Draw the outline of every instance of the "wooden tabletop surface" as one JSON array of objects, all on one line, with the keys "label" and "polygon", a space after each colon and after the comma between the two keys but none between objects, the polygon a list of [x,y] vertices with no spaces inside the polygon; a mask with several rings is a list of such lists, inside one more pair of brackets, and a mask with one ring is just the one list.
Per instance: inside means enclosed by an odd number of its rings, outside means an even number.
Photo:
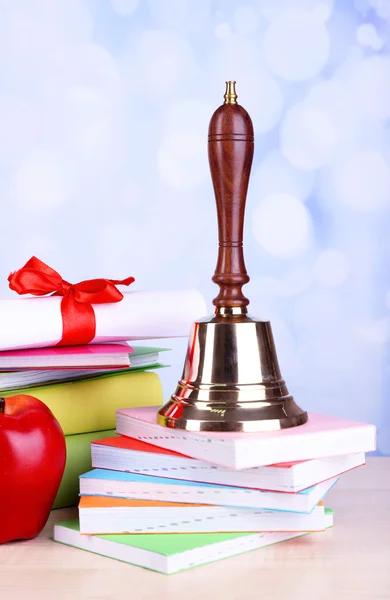
[{"label": "wooden tabletop surface", "polygon": [[0,545],[0,599],[5,600],[118,600],[122,598],[138,600],[187,600],[206,598],[217,600],[264,600],[295,599],[299,600],[390,599],[390,458],[367,458],[367,465],[344,475],[326,498],[326,505],[335,510],[333,529],[195,568],[189,571],[167,576],[59,544],[51,540],[53,523],[76,515],[75,509],[54,510],[45,529],[39,537],[33,540]]}]

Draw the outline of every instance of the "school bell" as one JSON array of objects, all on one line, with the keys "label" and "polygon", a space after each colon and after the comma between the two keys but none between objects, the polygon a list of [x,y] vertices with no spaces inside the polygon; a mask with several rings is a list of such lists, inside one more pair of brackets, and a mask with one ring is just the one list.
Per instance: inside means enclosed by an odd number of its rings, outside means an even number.
[{"label": "school bell", "polygon": [[270,431],[298,426],[306,422],[309,415],[296,404],[281,375],[270,322],[256,319],[247,314],[249,301],[242,292],[242,286],[250,281],[245,266],[243,249],[244,212],[254,150],[254,133],[252,121],[246,110],[238,104],[234,80],[226,84],[224,102],[214,113],[209,124],[208,139],[208,156],[217,208],[219,243],[217,265],[212,281],[219,286],[219,293],[213,301],[216,310],[213,315],[195,321],[191,329],[182,376],[170,400],[158,410],[157,422],[167,427],[191,431],[242,432]]}]

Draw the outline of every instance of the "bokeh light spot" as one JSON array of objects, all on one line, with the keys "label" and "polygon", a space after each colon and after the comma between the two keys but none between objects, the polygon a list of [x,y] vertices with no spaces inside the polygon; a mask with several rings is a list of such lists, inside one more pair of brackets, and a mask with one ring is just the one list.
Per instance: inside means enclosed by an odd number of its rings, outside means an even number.
[{"label": "bokeh light spot", "polygon": [[275,255],[286,257],[290,257],[296,255],[307,247],[309,240],[311,223],[309,214],[305,206],[297,199],[293,196],[286,194],[270,194],[262,200],[254,210],[252,217],[252,227],[255,238],[260,245],[268,252]]},{"label": "bokeh light spot", "polygon": [[195,130],[180,130],[168,137],[158,151],[158,167],[161,178],[175,187],[190,189],[199,185],[203,182],[206,176],[207,159],[204,152],[204,135]]},{"label": "bokeh light spot", "polygon": [[390,118],[390,58],[387,56],[372,56],[358,63],[350,75],[350,79],[349,84],[351,97],[356,105],[363,114],[373,119],[385,119]]},{"label": "bokeh light spot", "polygon": [[242,98],[247,98],[245,104],[253,122],[255,134],[265,133],[273,129],[278,123],[282,117],[284,104],[282,89],[276,79],[267,73],[259,69],[248,71],[243,70],[240,74],[240,80],[237,86],[237,91],[239,95],[239,103]]},{"label": "bokeh light spot", "polygon": [[231,33],[231,28],[229,24],[230,23],[223,22],[218,24],[215,28],[215,34],[217,38],[224,39],[230,37]]},{"label": "bokeh light spot", "polygon": [[379,50],[383,47],[384,43],[383,39],[379,36],[377,31],[374,25],[370,23],[364,23],[359,26],[356,33],[356,39],[362,46],[374,49],[375,50]]},{"label": "bokeh light spot", "polygon": [[54,161],[50,156],[41,155],[37,155],[25,161],[16,171],[11,178],[10,189],[11,197],[18,207],[24,210],[35,211],[43,211],[47,209],[58,208],[64,203],[67,195],[65,176],[59,165],[58,161]]},{"label": "bokeh light spot", "polygon": [[349,270],[349,261],[347,256],[342,251],[330,249],[321,253],[318,257],[314,266],[314,276],[317,281],[323,285],[328,286],[336,286],[342,284],[347,278]]},{"label": "bokeh light spot", "polygon": [[234,14],[233,20],[235,28],[240,34],[245,35],[251,34],[255,33],[258,28],[259,24],[259,16],[256,10],[253,6],[249,5],[243,5],[238,7]]},{"label": "bokeh light spot", "polygon": [[138,0],[111,0],[111,5],[114,11],[118,14],[122,16],[131,16],[136,10],[138,6]]},{"label": "bokeh light spot", "polygon": [[355,210],[370,211],[374,211],[379,210],[389,205],[390,197],[390,170],[383,156],[376,150],[363,150],[353,154],[335,168],[333,179],[333,187],[338,199],[342,202]]},{"label": "bokeh light spot", "polygon": [[340,138],[339,133],[330,115],[320,108],[313,108],[304,104],[300,104],[292,108],[287,114],[281,125],[280,134],[280,144],[282,152],[292,165],[301,169],[313,170],[324,166],[331,161]]},{"label": "bokeh light spot", "polygon": [[302,11],[312,18],[321,21],[327,20],[331,16],[333,5],[333,0],[259,0],[259,9],[261,13],[270,23],[278,20],[285,15],[293,12]]},{"label": "bokeh light spot", "polygon": [[317,20],[310,18],[306,13],[297,11],[289,13],[272,23],[267,30],[264,42],[264,51],[269,68],[280,77],[288,81],[304,81],[312,78],[320,72],[325,65],[329,57],[330,47],[329,35],[325,25]]},{"label": "bokeh light spot", "polygon": [[275,150],[268,153],[257,169],[254,169],[251,179],[251,186],[250,188],[252,197],[263,197],[272,193],[287,193],[301,200],[305,200],[312,192],[315,182],[315,177],[313,172],[296,168],[281,154],[279,150]]}]

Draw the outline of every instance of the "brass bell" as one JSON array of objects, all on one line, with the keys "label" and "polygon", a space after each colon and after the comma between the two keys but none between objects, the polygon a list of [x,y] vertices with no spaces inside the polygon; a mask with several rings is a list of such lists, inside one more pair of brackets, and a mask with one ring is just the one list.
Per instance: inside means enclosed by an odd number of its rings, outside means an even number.
[{"label": "brass bell", "polygon": [[299,426],[307,421],[308,415],[294,402],[281,375],[270,322],[254,319],[247,314],[248,299],[243,295],[242,288],[249,280],[244,261],[243,248],[244,211],[254,149],[254,132],[250,116],[237,102],[235,82],[226,82],[225,102],[214,112],[210,122],[208,140],[208,155],[217,207],[219,247],[216,270],[212,279],[219,287],[219,293],[213,301],[215,314],[195,321],[192,327],[182,376],[174,393],[166,404],[159,409],[157,417],[158,423],[167,427],[196,431],[247,432],[267,431]]}]

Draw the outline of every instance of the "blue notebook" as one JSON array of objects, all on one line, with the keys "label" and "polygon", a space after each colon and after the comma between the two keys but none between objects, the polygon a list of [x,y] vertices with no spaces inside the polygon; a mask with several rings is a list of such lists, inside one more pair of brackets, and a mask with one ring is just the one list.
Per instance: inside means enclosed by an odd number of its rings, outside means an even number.
[{"label": "blue notebook", "polygon": [[340,477],[335,477],[304,490],[296,493],[273,492],[256,489],[190,481],[103,469],[94,469],[80,476],[80,495],[104,496],[196,504],[202,504],[254,508],[304,513],[310,513],[337,481]]}]

